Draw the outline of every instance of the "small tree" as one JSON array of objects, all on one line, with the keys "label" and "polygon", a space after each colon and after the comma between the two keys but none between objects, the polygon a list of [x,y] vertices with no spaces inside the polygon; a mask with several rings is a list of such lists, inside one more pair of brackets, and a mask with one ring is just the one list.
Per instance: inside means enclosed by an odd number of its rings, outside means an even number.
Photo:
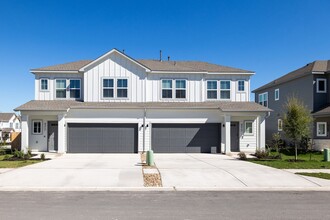
[{"label": "small tree", "polygon": [[313,120],[308,109],[307,108],[302,102],[295,97],[294,96],[289,98],[288,98],[287,102],[285,106],[286,113],[284,114],[283,127],[286,136],[293,141],[295,150],[295,159],[297,162],[298,156],[297,150],[298,146],[298,145],[302,140],[303,138],[310,137],[311,131],[310,132],[311,126],[311,124]]},{"label": "small tree", "polygon": [[274,134],[273,132],[272,139],[273,137],[272,143],[273,141],[273,147],[276,151],[277,154],[279,154],[279,148],[282,146],[283,142],[281,138],[281,136],[279,132],[275,132]]}]

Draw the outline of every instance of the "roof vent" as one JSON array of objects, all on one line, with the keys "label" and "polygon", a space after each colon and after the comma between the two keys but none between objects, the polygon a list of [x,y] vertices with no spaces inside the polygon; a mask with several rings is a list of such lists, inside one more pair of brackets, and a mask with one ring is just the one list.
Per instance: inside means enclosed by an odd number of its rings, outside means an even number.
[{"label": "roof vent", "polygon": [[160,56],[159,61],[162,62],[162,50],[160,50]]},{"label": "roof vent", "polygon": [[168,61],[170,61],[170,56],[168,56]]}]

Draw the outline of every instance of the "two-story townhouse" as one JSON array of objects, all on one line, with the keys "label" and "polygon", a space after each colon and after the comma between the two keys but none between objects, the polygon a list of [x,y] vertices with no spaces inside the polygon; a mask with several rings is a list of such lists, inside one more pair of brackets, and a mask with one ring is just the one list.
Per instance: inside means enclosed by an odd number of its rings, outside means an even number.
[{"label": "two-story townhouse", "polygon": [[9,141],[11,132],[19,132],[21,131],[20,126],[20,118],[14,113],[0,113],[0,143],[4,141],[4,140]]},{"label": "two-story townhouse", "polygon": [[30,70],[35,76],[35,99],[15,109],[21,112],[22,118],[22,149],[26,150],[29,146],[32,150],[76,153],[93,152],[123,152],[132,153],[152,149],[156,152],[200,152],[204,153],[217,152],[227,153],[233,151],[254,151],[265,146],[265,119],[270,109],[250,101],[250,78],[254,72],[202,62],[184,61],[136,60],[117,50],[114,49],[94,60],[80,61]]},{"label": "two-story townhouse", "polygon": [[330,137],[329,133],[330,117],[330,109],[329,105],[330,101],[329,85],[330,73],[330,60],[323,60],[321,61],[314,61],[271,82],[254,90],[256,102],[273,110],[267,119],[266,128],[266,142],[271,145],[272,138],[272,134],[278,132],[282,134],[282,138],[286,139],[283,133],[283,115],[285,111],[284,107],[289,97],[295,96],[303,102],[310,111],[314,119],[312,131],[313,145],[315,149],[322,149],[326,147],[330,147]]}]

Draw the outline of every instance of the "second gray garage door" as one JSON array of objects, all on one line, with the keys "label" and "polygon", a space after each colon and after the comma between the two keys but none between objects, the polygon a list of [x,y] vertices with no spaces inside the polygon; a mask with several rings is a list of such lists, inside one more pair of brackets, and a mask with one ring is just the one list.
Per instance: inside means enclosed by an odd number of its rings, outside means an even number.
[{"label": "second gray garage door", "polygon": [[215,123],[210,123],[206,124],[152,124],[152,149],[157,153],[211,153],[212,148],[216,149],[218,153],[220,149],[221,128],[221,124]]},{"label": "second gray garage door", "polygon": [[68,152],[71,153],[137,153],[137,124],[101,124],[79,123],[68,123]]}]

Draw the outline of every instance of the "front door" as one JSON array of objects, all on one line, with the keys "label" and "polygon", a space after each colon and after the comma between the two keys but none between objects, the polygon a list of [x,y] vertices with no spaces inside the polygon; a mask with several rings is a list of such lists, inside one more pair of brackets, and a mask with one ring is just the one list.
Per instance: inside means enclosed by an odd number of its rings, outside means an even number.
[{"label": "front door", "polygon": [[58,122],[56,121],[50,121],[52,122],[48,122],[48,151],[57,151],[58,149]]},{"label": "front door", "polygon": [[231,151],[234,152],[239,152],[239,122],[231,122]]}]

